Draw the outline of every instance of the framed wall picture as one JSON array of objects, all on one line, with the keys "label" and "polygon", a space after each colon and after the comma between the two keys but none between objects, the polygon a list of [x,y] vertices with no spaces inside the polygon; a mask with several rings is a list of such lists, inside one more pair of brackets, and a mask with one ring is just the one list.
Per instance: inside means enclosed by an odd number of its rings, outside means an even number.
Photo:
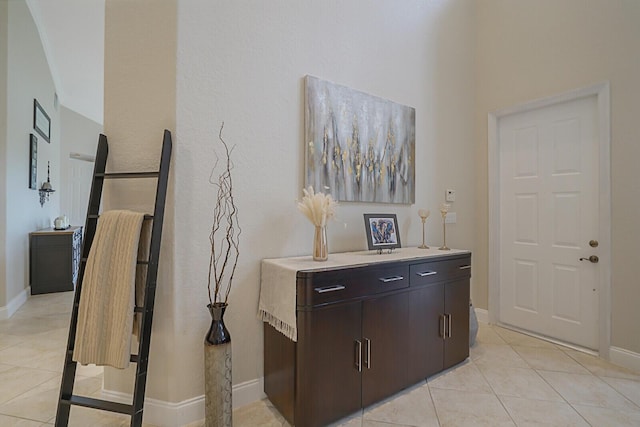
[{"label": "framed wall picture", "polygon": [[415,203],[415,166],[416,116],[414,108],[308,75],[305,78],[305,188],[311,186],[329,193],[337,201],[372,202],[378,203],[411,204]]},{"label": "framed wall picture", "polygon": [[365,229],[369,250],[377,250],[381,251],[386,249],[390,250],[401,247],[400,236],[397,222],[397,218],[395,214],[364,214]]},{"label": "framed wall picture", "polygon": [[34,134],[30,134],[30,148],[29,177],[29,189],[37,189],[37,138]]},{"label": "framed wall picture", "polygon": [[43,108],[38,102],[37,99],[34,99],[34,109],[33,118],[34,124],[33,124],[35,131],[43,137],[47,143],[50,143],[50,139],[51,123],[49,117]]}]

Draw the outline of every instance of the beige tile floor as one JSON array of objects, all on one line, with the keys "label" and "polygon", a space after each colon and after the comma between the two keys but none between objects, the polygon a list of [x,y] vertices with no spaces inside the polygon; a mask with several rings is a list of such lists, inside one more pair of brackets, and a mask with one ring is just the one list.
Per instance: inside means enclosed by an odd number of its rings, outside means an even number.
[{"label": "beige tile floor", "polygon": [[[499,327],[481,324],[476,344],[471,350],[469,360],[335,424],[344,426],[379,427],[417,426],[640,426],[640,375],[608,363],[596,357],[537,339]],[[11,319],[0,321],[0,427],[53,426],[67,335],[72,292],[32,296]],[[266,399],[245,406],[234,411],[234,426],[289,426]],[[109,413],[72,407],[70,426],[127,426],[130,418]],[[102,383],[102,369],[79,366],[75,391],[88,395],[99,395]],[[203,421],[191,423],[188,427],[201,427]]]}]

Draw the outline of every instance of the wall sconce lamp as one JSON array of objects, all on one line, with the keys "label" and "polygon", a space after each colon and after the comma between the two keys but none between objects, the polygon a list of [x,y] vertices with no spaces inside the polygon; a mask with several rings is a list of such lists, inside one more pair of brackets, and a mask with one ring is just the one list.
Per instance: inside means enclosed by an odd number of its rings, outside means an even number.
[{"label": "wall sconce lamp", "polygon": [[45,201],[49,201],[50,195],[51,193],[55,192],[50,182],[50,162],[48,162],[47,171],[47,181],[42,183],[42,185],[40,189],[39,190],[40,202],[42,208],[45,202]]}]

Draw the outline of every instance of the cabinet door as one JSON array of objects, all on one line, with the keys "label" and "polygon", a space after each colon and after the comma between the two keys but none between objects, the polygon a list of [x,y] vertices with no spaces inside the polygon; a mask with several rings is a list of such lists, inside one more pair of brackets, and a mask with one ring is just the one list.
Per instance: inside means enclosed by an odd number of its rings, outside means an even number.
[{"label": "cabinet door", "polygon": [[409,293],[404,293],[363,301],[362,328],[363,351],[362,358],[363,362],[362,373],[362,406],[367,406],[384,398],[400,390],[408,385],[407,374],[408,328],[408,309]]},{"label": "cabinet door", "polygon": [[291,425],[294,425],[295,401],[295,375],[296,342],[292,341],[265,321],[263,331],[264,329],[264,391],[267,395],[269,399]]},{"label": "cabinet door", "polygon": [[445,294],[445,313],[449,316],[447,328],[447,336],[445,340],[444,359],[444,369],[448,368],[466,359],[469,355],[469,279],[465,278],[444,284]]},{"label": "cabinet door", "polygon": [[31,236],[30,261],[30,274],[31,294],[39,294],[73,290],[72,261],[71,235],[67,234],[61,234],[59,235],[37,235]]},{"label": "cabinet door", "polygon": [[356,341],[361,341],[361,302],[354,303],[307,311],[298,311],[298,326],[296,394],[295,426],[322,426],[353,413],[361,408],[361,373],[356,365],[361,347]]},{"label": "cabinet door", "polygon": [[443,370],[444,342],[443,338],[444,318],[444,288],[442,284],[437,284],[421,287],[409,293],[409,341],[408,358],[409,382],[414,383]]}]

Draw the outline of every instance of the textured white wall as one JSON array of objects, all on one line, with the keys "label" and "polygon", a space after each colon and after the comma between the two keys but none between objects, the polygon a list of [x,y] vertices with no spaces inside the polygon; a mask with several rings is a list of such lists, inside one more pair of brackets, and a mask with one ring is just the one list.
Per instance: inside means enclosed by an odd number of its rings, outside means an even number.
[{"label": "textured white wall", "polygon": [[[105,2],[105,45],[104,134],[108,137],[109,151],[107,171],[149,171],[158,169],[164,129],[175,130],[176,46],[176,0],[138,0],[134,2]],[[176,402],[174,382],[178,382],[183,370],[194,368],[181,363],[186,352],[203,350],[181,348],[175,344],[175,335],[182,333],[177,328],[182,314],[174,309],[176,293],[183,292],[183,285],[173,280],[174,257],[173,195],[171,183],[167,196],[160,257],[146,396],[161,401]],[[152,213],[157,180],[139,179],[135,180],[110,180],[105,183],[103,194],[103,209],[129,209]],[[133,364],[131,369],[125,372],[114,369],[105,369],[104,389],[131,393],[135,368]],[[175,153],[175,139],[171,174],[176,174]]]},{"label": "textured white wall", "polygon": [[[582,0],[547,0],[535,1],[484,0],[478,3],[477,74],[477,145],[478,173],[477,187],[478,198],[477,247],[486,248],[488,244],[487,205],[487,116],[489,112],[535,99],[549,96],[608,80],[611,84],[612,258],[612,345],[640,353],[640,311],[636,308],[640,297],[638,282],[637,243],[640,239],[640,192],[637,162],[640,157],[640,131],[637,124],[640,107],[640,57],[637,53],[640,39],[640,1],[600,0],[586,3]],[[478,267],[474,272],[481,307],[487,307],[487,252],[479,250]]]},{"label": "textured white wall", "polygon": [[428,244],[441,245],[442,231],[437,208],[444,199],[445,188],[456,188],[458,197],[452,210],[457,212],[459,222],[448,229],[447,242],[452,247],[475,249],[474,65],[475,3],[470,1],[376,1],[287,1],[271,2],[251,1],[217,2],[197,0],[178,3],[177,144],[175,154],[175,288],[176,329],[181,332],[175,344],[183,359],[176,399],[181,400],[202,394],[203,339],[209,325],[206,288],[209,249],[208,237],[215,190],[208,182],[214,159],[220,122],[225,121],[224,137],[234,147],[234,188],[242,225],[241,255],[226,318],[233,342],[234,384],[262,377],[262,324],[256,317],[260,281],[260,259],[310,254],[314,229],[296,208],[295,199],[300,198],[303,184],[303,78],[307,73],[416,108],[416,205],[340,204],[337,221],[329,225],[329,247],[331,252],[366,249],[362,213],[397,213],[403,245],[416,247],[421,241],[421,224],[416,210],[425,206],[434,212],[428,223]]},{"label": "textured white wall", "polygon": [[[28,285],[29,251],[29,232],[51,226],[59,210],[59,193],[52,193],[50,201],[40,207],[38,192],[28,188],[29,166],[29,134],[34,133],[38,138],[38,186],[47,179],[47,160],[51,163],[51,182],[54,189],[59,190],[59,160],[60,134],[59,115],[53,104],[55,89],[36,27],[25,2],[21,0],[8,2],[8,21],[7,122],[6,169],[6,192],[1,196],[6,198],[6,281],[0,282],[0,291],[6,295],[6,304],[10,304]],[[36,97],[51,119],[51,143],[48,143],[33,130],[33,101]]]}]

